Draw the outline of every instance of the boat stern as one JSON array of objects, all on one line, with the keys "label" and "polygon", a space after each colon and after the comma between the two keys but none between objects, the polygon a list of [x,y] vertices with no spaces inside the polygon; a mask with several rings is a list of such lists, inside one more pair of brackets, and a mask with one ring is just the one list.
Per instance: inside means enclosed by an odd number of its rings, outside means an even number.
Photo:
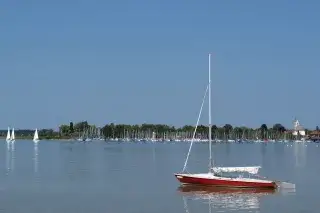
[{"label": "boat stern", "polygon": [[280,186],[281,182],[279,181],[273,181],[272,184],[273,184],[273,188],[278,189],[276,188],[280,188]]}]

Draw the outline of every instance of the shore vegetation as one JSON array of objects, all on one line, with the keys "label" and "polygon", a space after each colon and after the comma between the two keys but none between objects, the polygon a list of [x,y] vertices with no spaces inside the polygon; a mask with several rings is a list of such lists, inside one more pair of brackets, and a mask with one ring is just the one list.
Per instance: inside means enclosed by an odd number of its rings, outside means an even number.
[{"label": "shore vegetation", "polygon": [[[157,139],[167,139],[171,140],[180,139],[191,139],[196,126],[186,125],[182,127],[178,127],[162,124],[138,124],[134,125],[109,123],[102,127],[98,127],[94,124],[90,124],[86,121],[82,121],[77,123],[70,122],[69,124],[61,124],[57,130],[51,129],[40,129],[38,132],[40,139],[74,139],[82,137],[93,138],[102,138],[106,140],[118,138],[135,139],[139,138],[142,139],[148,139],[152,138]],[[292,133],[293,129],[286,129],[281,123],[277,123],[270,127],[264,124],[257,128],[250,128],[243,126],[239,127],[228,124],[221,126],[212,125],[212,139],[227,140],[234,140],[238,139],[255,140],[259,139],[264,140],[268,139],[279,140],[285,139],[290,140],[296,138]],[[17,139],[32,139],[35,130],[29,129],[15,129],[15,135]],[[198,125],[195,137],[199,139],[208,139],[208,126],[202,125]],[[306,135],[315,131],[319,131],[318,126],[313,130],[305,129]],[[0,136],[6,138],[7,130],[0,130]]]}]

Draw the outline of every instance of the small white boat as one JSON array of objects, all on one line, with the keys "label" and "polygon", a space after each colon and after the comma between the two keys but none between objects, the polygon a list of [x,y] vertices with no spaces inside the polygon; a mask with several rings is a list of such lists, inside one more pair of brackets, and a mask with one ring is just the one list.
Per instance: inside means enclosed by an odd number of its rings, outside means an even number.
[{"label": "small white boat", "polygon": [[9,126],[8,128],[7,134],[6,138],[6,141],[9,142],[11,141],[10,130]]},{"label": "small white boat", "polygon": [[36,129],[34,135],[33,140],[36,144],[37,143],[40,141],[39,138],[37,129]]},{"label": "small white boat", "polygon": [[11,132],[10,142],[15,142],[15,137],[14,128],[12,128],[12,134]]}]

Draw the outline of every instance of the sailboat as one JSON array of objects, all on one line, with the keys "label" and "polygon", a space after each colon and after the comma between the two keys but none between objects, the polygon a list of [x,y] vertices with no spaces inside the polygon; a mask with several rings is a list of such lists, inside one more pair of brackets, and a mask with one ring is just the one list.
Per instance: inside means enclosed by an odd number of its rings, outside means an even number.
[{"label": "sailboat", "polygon": [[9,142],[11,141],[10,130],[9,126],[8,128],[7,134],[6,138],[6,141]]},{"label": "sailboat", "polygon": [[11,132],[10,142],[15,142],[15,137],[14,128],[12,128],[12,134]]},{"label": "sailboat", "polygon": [[77,140],[78,141],[83,141],[83,137],[81,135],[79,130],[79,136]]},{"label": "sailboat", "polygon": [[[276,181],[267,180],[255,178],[250,178],[251,175],[256,175],[261,167],[260,166],[242,167],[215,167],[212,158],[212,140],[211,117],[211,66],[210,64],[211,54],[209,54],[209,78],[208,85],[206,89],[205,94],[203,98],[197,122],[196,127],[193,134],[193,138],[191,143],[189,149],[182,172],[174,174],[178,181],[182,184],[191,184],[206,185],[227,187],[248,188],[277,188],[278,186]],[[208,91],[209,101],[209,137],[209,171],[205,173],[197,173],[191,174],[185,172],[188,160],[195,135],[200,118],[207,91]],[[240,177],[233,177],[230,175],[223,175],[226,173],[245,173],[250,174],[248,178]]]},{"label": "sailboat", "polygon": [[36,143],[40,141],[39,138],[37,129],[36,129],[34,134],[33,141]]}]

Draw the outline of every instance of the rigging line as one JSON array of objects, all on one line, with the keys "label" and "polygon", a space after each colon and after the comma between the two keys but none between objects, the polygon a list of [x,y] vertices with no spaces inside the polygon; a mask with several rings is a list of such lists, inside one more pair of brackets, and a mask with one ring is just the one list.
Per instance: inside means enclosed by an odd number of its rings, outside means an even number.
[{"label": "rigging line", "polygon": [[187,164],[190,154],[191,150],[195,137],[196,131],[198,126],[202,111],[203,106],[205,101],[206,95],[208,91],[209,87],[209,83],[206,88],[205,94],[204,94],[200,110],[198,117],[198,118],[195,129],[193,133],[193,135],[190,146],[188,152],[184,165],[182,172],[184,172],[186,168]]}]

